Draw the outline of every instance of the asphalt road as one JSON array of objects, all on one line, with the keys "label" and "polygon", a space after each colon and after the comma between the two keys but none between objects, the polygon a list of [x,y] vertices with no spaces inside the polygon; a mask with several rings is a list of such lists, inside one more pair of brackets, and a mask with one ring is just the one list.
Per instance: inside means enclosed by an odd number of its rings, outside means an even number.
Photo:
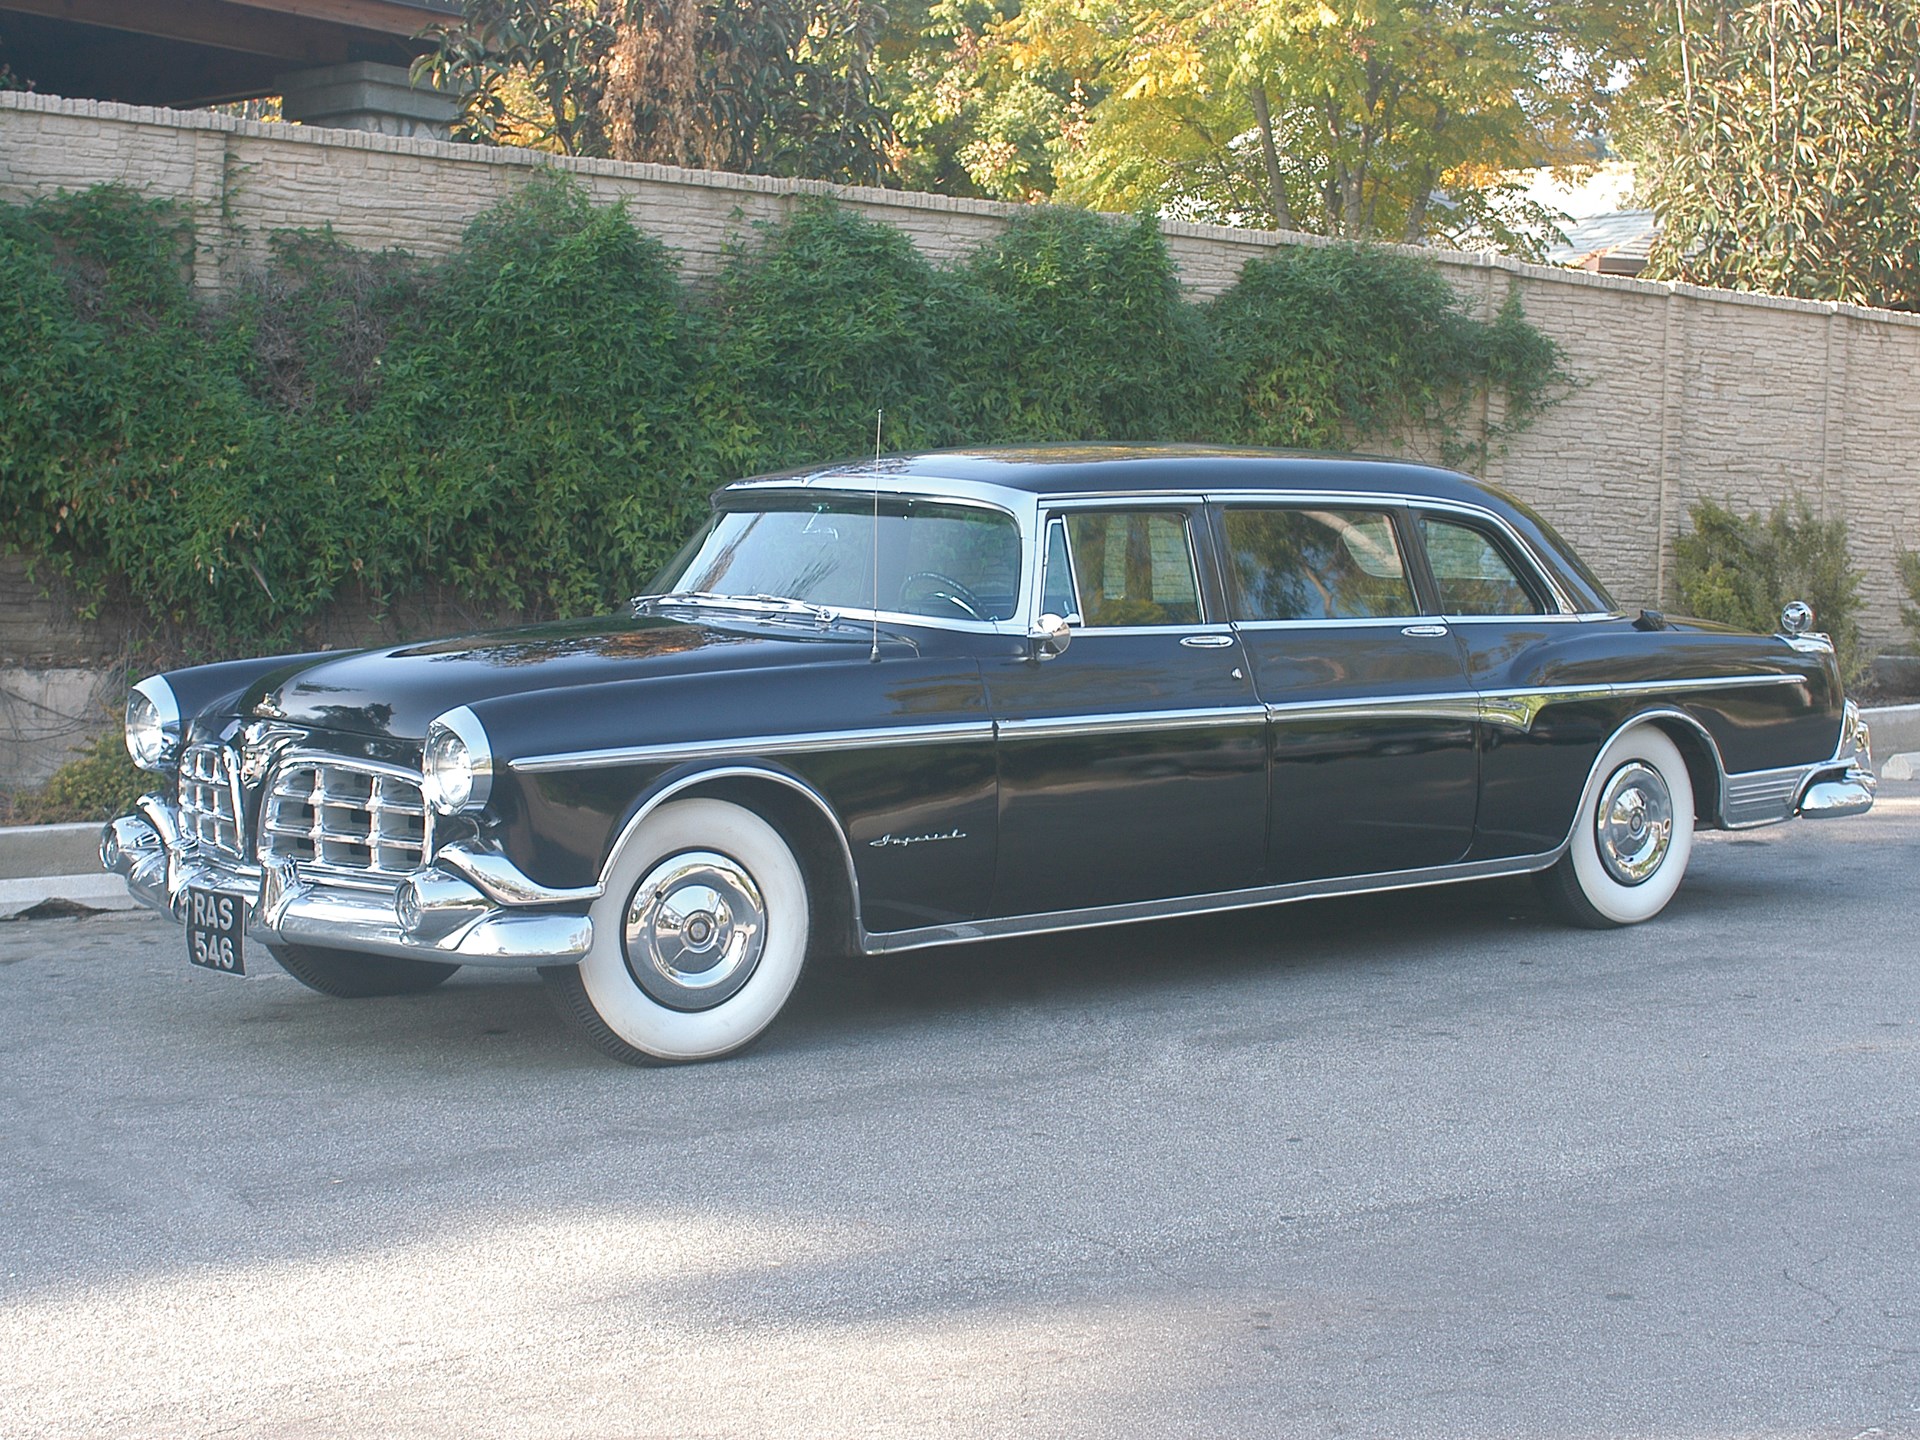
[{"label": "asphalt road", "polygon": [[1677,902],[1654,924],[1604,935],[1558,928],[1521,883],[1462,888],[817,967],[773,1033],[736,1061],[644,1072],[610,1064],[566,1034],[534,980],[468,973],[426,998],[340,1003],[309,994],[269,964],[245,981],[189,970],[178,935],[151,916],[101,916],[0,926],[0,1435],[543,1436],[1920,1436],[1920,784],[1888,786],[1870,818],[1704,839]]}]

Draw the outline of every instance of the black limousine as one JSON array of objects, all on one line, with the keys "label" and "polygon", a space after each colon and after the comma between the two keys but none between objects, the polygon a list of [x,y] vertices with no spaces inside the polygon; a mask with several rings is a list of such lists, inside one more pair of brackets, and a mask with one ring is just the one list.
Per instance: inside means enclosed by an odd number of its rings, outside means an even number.
[{"label": "black limousine", "polygon": [[423,991],[465,965],[538,967],[589,1039],[628,1062],[718,1058],[754,1040],[782,1009],[810,952],[872,952],[1530,872],[1574,924],[1611,927],[1653,918],[1679,886],[1696,831],[1863,812],[1873,803],[1866,733],[1843,690],[1832,646],[1796,603],[1773,636],[1620,608],[1566,545],[1529,509],[1454,472],[1397,461],[1202,448],[1087,446],[898,455],[741,481],[718,490],[709,522],[625,614],[367,651],[242,660],[177,670],[140,681],[128,703],[127,744],[157,786],[102,836],[103,861],[145,902],[182,920],[194,964],[241,973],[258,946],[311,988],[340,997]]}]

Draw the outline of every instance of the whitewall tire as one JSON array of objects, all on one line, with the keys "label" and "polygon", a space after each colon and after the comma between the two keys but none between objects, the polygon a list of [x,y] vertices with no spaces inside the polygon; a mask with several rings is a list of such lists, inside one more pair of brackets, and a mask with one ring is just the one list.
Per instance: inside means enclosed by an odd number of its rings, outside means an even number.
[{"label": "whitewall tire", "polygon": [[696,798],[662,804],[627,837],[611,865],[605,892],[591,909],[594,942],[578,967],[554,967],[541,973],[557,987],[562,1008],[600,1049],[624,1062],[638,1064],[706,1060],[728,1055],[753,1041],[778,1015],[799,979],[809,944],[810,905],[804,876],[788,842],[774,826],[747,808],[718,799]]},{"label": "whitewall tire", "polygon": [[1694,795],[1685,762],[1672,740],[1654,726],[1642,724],[1622,732],[1609,743],[1595,765],[1575,817],[1568,852],[1542,877],[1543,887],[1567,920],[1593,929],[1636,924],[1656,916],[1672,899],[1686,871],[1694,836]]}]

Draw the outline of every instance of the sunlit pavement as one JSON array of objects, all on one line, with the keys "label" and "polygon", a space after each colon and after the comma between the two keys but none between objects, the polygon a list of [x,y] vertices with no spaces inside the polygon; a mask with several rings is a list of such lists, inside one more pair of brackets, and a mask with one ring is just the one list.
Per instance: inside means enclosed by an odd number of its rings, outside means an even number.
[{"label": "sunlit pavement", "polygon": [[1920,784],[1893,784],[1867,819],[1705,838],[1675,906],[1651,926],[1597,935],[1553,924],[1524,883],[1427,892],[819,967],[761,1046],[720,1065],[639,1072],[607,1063],[564,1031],[532,979],[470,973],[419,999],[338,1003],[307,993],[262,955],[245,981],[189,970],[178,933],[140,914],[0,924],[0,1436],[1142,1435],[1920,1436]]}]

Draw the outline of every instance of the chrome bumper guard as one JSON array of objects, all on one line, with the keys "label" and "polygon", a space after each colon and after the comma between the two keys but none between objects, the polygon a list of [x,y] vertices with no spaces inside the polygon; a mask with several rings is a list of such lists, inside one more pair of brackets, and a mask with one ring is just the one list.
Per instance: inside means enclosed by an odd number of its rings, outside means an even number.
[{"label": "chrome bumper guard", "polygon": [[1841,818],[1865,813],[1872,808],[1877,782],[1872,763],[1870,734],[1856,704],[1850,700],[1845,705],[1840,741],[1832,762],[1817,768],[1796,803],[1794,814],[1804,818]]},{"label": "chrome bumper guard", "polygon": [[[567,910],[511,908],[468,879],[436,863],[411,872],[395,889],[328,884],[322,877],[301,874],[297,863],[248,865],[204,853],[181,833],[171,804],[157,795],[141,799],[135,813],[110,822],[101,835],[101,865],[126,880],[131,896],[153,909],[183,922],[188,888],[209,888],[243,896],[247,905],[246,936],[267,943],[306,944],[360,953],[501,968],[577,963],[591,946],[592,926],[589,916]],[[522,906],[546,901],[581,906],[593,891],[549,891],[521,875],[516,901]],[[486,863],[490,879],[510,863],[491,853]]]}]

